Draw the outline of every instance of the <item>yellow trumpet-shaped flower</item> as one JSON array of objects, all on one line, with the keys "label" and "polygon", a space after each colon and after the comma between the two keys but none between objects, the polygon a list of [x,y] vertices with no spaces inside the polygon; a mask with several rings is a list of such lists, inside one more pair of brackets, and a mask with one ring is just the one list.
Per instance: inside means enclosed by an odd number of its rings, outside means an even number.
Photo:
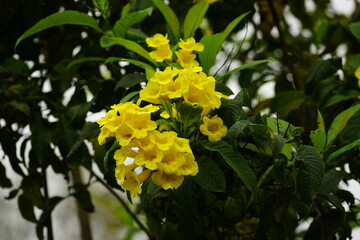
[{"label": "yellow trumpet-shaped flower", "polygon": [[134,160],[136,164],[140,165],[144,165],[147,169],[151,170],[155,170],[157,167],[157,163],[161,162],[161,161],[163,157],[163,152],[158,149],[157,147],[153,147],[153,148],[146,150],[140,149],[138,155],[136,156]]},{"label": "yellow trumpet-shaped flower", "polygon": [[167,44],[163,45],[161,45],[156,48],[156,50],[149,53],[150,57],[156,61],[157,62],[163,62],[165,60],[171,60],[172,58],[172,53],[169,45]]},{"label": "yellow trumpet-shaped flower", "polygon": [[163,189],[166,190],[171,189],[175,189],[179,187],[182,183],[184,179],[184,176],[182,175],[179,176],[175,174],[166,174],[166,173],[162,171],[158,171],[152,174],[152,179],[155,184],[162,186]]},{"label": "yellow trumpet-shaped flower", "polygon": [[355,75],[358,79],[358,86],[360,89],[360,65],[355,71]]},{"label": "yellow trumpet-shaped flower", "polygon": [[169,41],[167,37],[167,33],[165,36],[161,34],[155,34],[154,36],[150,38],[146,38],[146,42],[150,48],[151,47],[158,48],[160,46],[165,45],[169,43]]},{"label": "yellow trumpet-shaped flower", "polygon": [[203,123],[200,127],[200,130],[204,135],[208,136],[209,141],[213,142],[220,141],[222,137],[226,136],[227,132],[227,128],[223,123],[222,119],[216,115],[215,116],[211,118],[205,117],[203,119]]},{"label": "yellow trumpet-shaped flower", "polygon": [[200,43],[196,43],[195,39],[193,38],[189,38],[185,41],[181,39],[180,38],[180,42],[178,44],[181,49],[192,52],[195,51],[199,52],[203,51],[204,47],[204,45]]},{"label": "yellow trumpet-shaped flower", "polygon": [[160,83],[158,84],[163,85],[173,81],[173,78],[178,74],[179,70],[177,68],[165,67],[167,68],[163,71],[156,72],[152,78],[151,77],[150,81]]},{"label": "yellow trumpet-shaped flower", "polygon": [[138,175],[133,171],[128,172],[126,175],[126,177],[122,185],[126,190],[130,191],[130,194],[132,198],[138,198],[138,195],[141,194],[142,191],[141,184],[150,176],[151,172],[150,170],[145,170]]}]

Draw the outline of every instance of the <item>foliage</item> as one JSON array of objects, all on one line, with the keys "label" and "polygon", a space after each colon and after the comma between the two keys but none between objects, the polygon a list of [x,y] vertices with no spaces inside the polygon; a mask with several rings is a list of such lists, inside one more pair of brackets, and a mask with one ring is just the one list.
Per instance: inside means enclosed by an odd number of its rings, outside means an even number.
[{"label": "foliage", "polygon": [[[358,225],[359,206],[352,193],[339,187],[340,183],[359,179],[360,109],[358,80],[354,74],[360,63],[358,50],[360,28],[357,11],[350,17],[323,12],[329,0],[317,1],[314,11],[306,10],[304,1],[241,0],[242,10],[238,10],[239,1],[189,1],[171,0],[168,5],[161,0],[114,1],[96,0],[92,1],[54,1],[43,5],[34,0],[25,2],[35,10],[31,13],[25,11],[15,18],[17,1],[5,3],[3,7],[4,23],[17,22],[18,29],[4,28],[0,45],[0,143],[13,171],[22,178],[21,186],[13,186],[4,164],[0,162],[0,187],[12,189],[7,199],[17,198],[20,213],[24,219],[35,223],[38,238],[43,240],[46,227],[47,238],[52,239],[51,212],[66,198],[74,197],[83,209],[91,213],[94,208],[88,188],[95,181],[100,182],[115,196],[134,222],[152,239],[294,239],[299,236],[308,239],[345,239],[351,236],[352,229]],[[47,176],[49,168],[66,179],[69,191],[68,196],[52,196],[48,195]],[[142,223],[116,191],[124,191],[131,203],[133,198],[140,197],[141,214],[146,215],[146,224]],[[275,82],[275,95],[268,100],[258,95],[259,88],[269,81]],[[284,11],[290,11],[302,24],[301,33],[292,33]],[[88,114],[104,111],[108,114],[96,123],[89,121]],[[226,84],[235,79],[242,89],[232,98],[232,90]],[[82,183],[77,177],[80,168],[90,171],[90,179]],[[310,227],[301,233],[295,231],[302,219],[310,221]],[[249,33],[238,42],[232,33],[240,31]],[[74,91],[69,101],[63,101],[70,88]],[[260,24],[253,20],[255,14],[261,14]],[[230,68],[233,61],[241,62],[240,66]],[[135,159],[133,165],[125,163],[129,157]],[[220,52],[228,55],[227,59],[219,59]],[[339,48],[345,48],[344,56],[339,56]],[[98,168],[102,175],[95,174],[94,168]],[[40,209],[40,215],[35,214],[35,209]]]}]

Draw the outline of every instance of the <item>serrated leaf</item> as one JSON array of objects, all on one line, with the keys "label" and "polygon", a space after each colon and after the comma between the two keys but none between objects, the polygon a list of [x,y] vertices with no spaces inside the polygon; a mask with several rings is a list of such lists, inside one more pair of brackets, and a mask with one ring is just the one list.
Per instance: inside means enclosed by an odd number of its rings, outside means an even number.
[{"label": "serrated leaf", "polygon": [[19,43],[25,39],[39,32],[52,27],[65,24],[80,25],[87,26],[92,28],[99,32],[103,32],[102,31],[98,24],[96,20],[87,14],[71,10],[67,10],[53,14],[41,20],[29,29],[16,41],[15,49]]},{"label": "serrated leaf", "polygon": [[322,157],[318,151],[313,147],[307,145],[303,145],[295,155],[296,159],[301,162],[297,175],[296,180],[296,187],[300,200],[306,203],[311,203],[313,197],[318,190],[321,184],[322,177],[324,173],[325,166]]},{"label": "serrated leaf", "polygon": [[[241,65],[241,66],[234,69],[228,72],[221,76],[215,78],[219,81],[223,81],[222,80],[228,77],[232,74],[236,72],[238,72],[260,64],[269,62],[273,61],[277,61],[274,59],[266,59],[262,60],[258,60],[248,63]],[[206,49],[205,47],[205,49],[204,52]]]},{"label": "serrated leaf", "polygon": [[345,210],[341,203],[340,199],[339,199],[335,196],[329,193],[318,193],[318,196],[322,197],[324,199],[330,203],[337,208],[342,215],[345,214]]},{"label": "serrated leaf", "polygon": [[215,151],[219,153],[223,158],[228,165],[232,168],[243,182],[246,187],[247,188],[254,193],[258,192],[257,191],[257,179],[255,174],[253,170],[249,166],[247,162],[241,154],[233,149],[233,147],[227,143],[223,141],[217,142],[204,142],[203,147],[211,151]]},{"label": "serrated leaf", "polygon": [[228,36],[241,21],[242,20],[250,13],[250,12],[251,11],[247,12],[241,15],[228,24],[228,25],[225,29],[222,34],[222,38],[223,42]]},{"label": "serrated leaf", "polygon": [[346,152],[357,146],[360,146],[360,139],[359,139],[355,141],[354,142],[347,145],[341,148],[330,154],[326,160],[326,163],[330,162],[337,157]]},{"label": "serrated leaf", "polygon": [[226,181],[223,173],[219,167],[217,165],[211,158],[205,157],[200,157],[197,161],[197,162],[199,166],[199,170],[198,174],[194,177],[195,182],[197,183],[203,188],[210,191],[217,192],[221,192],[225,191],[226,183]]},{"label": "serrated leaf", "polygon": [[353,106],[337,115],[331,124],[327,134],[327,143],[326,148],[329,148],[335,139],[341,132],[344,128],[351,117],[360,110],[360,104],[356,104],[358,105]]},{"label": "serrated leaf", "polygon": [[331,169],[326,172],[325,173],[322,179],[320,189],[319,187],[319,192],[322,192],[329,193],[333,191],[339,185],[340,181],[344,180],[348,180],[351,179],[351,175],[344,171],[333,169]]},{"label": "serrated leaf", "polygon": [[116,91],[117,89],[121,87],[122,88],[129,88],[134,86],[142,82],[146,82],[147,79],[146,78],[144,74],[136,73],[131,73],[133,74],[128,74],[123,77],[116,85],[114,90]]},{"label": "serrated leaf", "polygon": [[109,40],[119,45],[124,47],[128,50],[132,51],[136,53],[155,65],[156,65],[156,62],[150,57],[149,52],[145,50],[142,46],[137,43],[133,41],[129,40],[119,37],[108,37],[108,41]]},{"label": "serrated leaf", "polygon": [[179,21],[177,17],[171,8],[162,1],[164,0],[152,0],[152,1],[154,4],[160,11],[164,17],[171,31],[174,36],[176,42],[178,41],[180,34],[180,26]]},{"label": "serrated leaf", "polygon": [[208,36],[204,36],[200,41],[200,43],[204,45],[204,50],[198,54],[201,65],[203,67],[203,71],[207,74],[209,73],[210,69],[214,64],[216,59],[217,54],[219,53],[222,47],[222,35],[223,34],[219,33],[214,35]]},{"label": "serrated leaf", "polygon": [[198,29],[209,6],[209,3],[208,3],[204,1],[196,4],[191,7],[188,12],[185,18],[183,27],[184,29],[184,38],[185,40],[189,38],[194,36],[196,30]]},{"label": "serrated leaf", "polygon": [[117,21],[113,27],[112,31],[113,31],[115,37],[125,37],[126,34],[130,27],[142,21],[147,17],[151,15],[152,11],[152,7],[144,10],[135,12],[129,13]]},{"label": "serrated leaf", "polygon": [[18,206],[21,214],[23,218],[27,220],[32,222],[36,222],[37,221],[35,215],[34,211],[34,207],[32,203],[31,203],[23,194],[18,197]]}]

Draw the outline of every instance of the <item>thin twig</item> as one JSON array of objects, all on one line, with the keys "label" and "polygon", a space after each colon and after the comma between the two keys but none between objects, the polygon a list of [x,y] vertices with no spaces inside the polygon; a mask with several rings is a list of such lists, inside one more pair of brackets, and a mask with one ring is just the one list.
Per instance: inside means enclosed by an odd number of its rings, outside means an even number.
[{"label": "thin twig", "polygon": [[141,230],[143,230],[148,236],[150,240],[155,239],[150,232],[146,227],[139,219],[131,210],[127,205],[123,199],[107,184],[97,175],[92,171],[93,170],[88,169],[91,173],[96,179],[98,181],[106,188],[107,188],[112,195],[119,201],[126,211],[133,219],[137,224]]},{"label": "thin twig", "polygon": [[[49,211],[49,219],[47,220],[45,225],[47,229],[47,239],[49,240],[53,240],[54,238],[53,233],[52,222],[51,211]],[[46,169],[45,167],[42,167],[42,178],[44,186],[44,196],[45,200],[47,200],[49,199],[48,188],[47,178]],[[45,211],[49,210],[48,208],[52,207],[50,206],[44,206],[46,207]]]},{"label": "thin twig", "polygon": [[297,75],[293,64],[291,56],[289,55],[287,42],[286,44],[284,33],[282,28],[272,0],[267,0],[267,1],[269,5],[273,20],[279,34],[279,38],[281,47],[284,57],[284,59],[285,63],[293,77],[295,87],[300,90],[304,90],[304,87]]}]

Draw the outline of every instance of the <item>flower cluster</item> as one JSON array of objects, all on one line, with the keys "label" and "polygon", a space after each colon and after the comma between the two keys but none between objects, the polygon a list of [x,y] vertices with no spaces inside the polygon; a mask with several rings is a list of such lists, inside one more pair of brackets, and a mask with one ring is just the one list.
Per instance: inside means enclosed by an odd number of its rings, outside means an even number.
[{"label": "flower cluster", "polygon": [[152,175],[152,179],[155,184],[160,185],[164,189],[176,188],[180,186],[184,179],[184,175],[196,175],[198,171],[198,167],[189,144],[189,140],[184,138],[178,137],[176,132],[172,131],[160,132],[156,130],[157,126],[156,122],[151,120],[151,113],[158,111],[159,107],[150,104],[142,108],[131,102],[113,105],[105,117],[101,118],[97,122],[101,127],[101,132],[98,138],[100,144],[104,144],[107,137],[115,137],[121,148],[116,151],[114,155],[116,162],[115,174],[120,183],[126,190],[130,191],[131,196],[135,198],[142,192],[141,185],[146,180]]}]

